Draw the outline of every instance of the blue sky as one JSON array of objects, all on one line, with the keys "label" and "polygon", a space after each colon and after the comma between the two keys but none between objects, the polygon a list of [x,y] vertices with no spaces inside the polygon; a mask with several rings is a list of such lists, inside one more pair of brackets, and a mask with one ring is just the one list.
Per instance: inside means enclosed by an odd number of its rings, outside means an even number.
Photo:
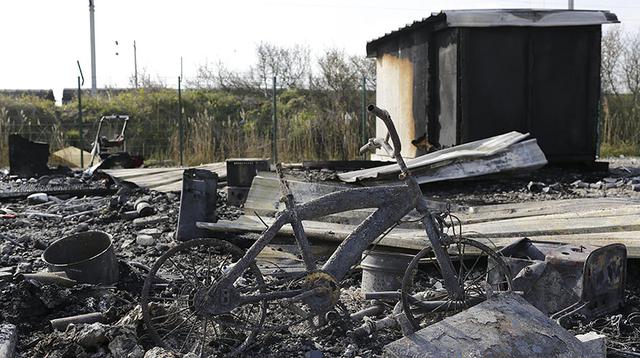
[{"label": "blue sky", "polygon": [[[233,69],[245,69],[253,62],[255,45],[262,40],[286,46],[298,43],[308,45],[316,56],[328,47],[340,48],[350,54],[364,54],[367,41],[442,9],[485,8],[566,8],[568,2],[561,0],[504,0],[483,1],[351,0],[236,0],[230,1],[208,0],[155,1],[147,0],[95,0],[96,10],[97,68],[98,86],[126,86],[133,69],[133,39],[138,43],[138,68],[161,77],[170,85],[174,85],[180,72],[180,56],[184,57],[184,77],[193,76],[199,64],[221,60]],[[85,87],[90,87],[89,18],[87,0],[73,0],[55,1],[47,0],[11,1],[0,1],[0,27],[3,49],[0,59],[0,88],[53,88],[57,95],[63,87],[75,87],[77,72],[76,60],[80,61],[86,78]],[[616,12],[626,31],[634,31],[640,27],[640,2],[631,0],[596,1],[592,0],[575,0],[576,9],[607,9]]]}]

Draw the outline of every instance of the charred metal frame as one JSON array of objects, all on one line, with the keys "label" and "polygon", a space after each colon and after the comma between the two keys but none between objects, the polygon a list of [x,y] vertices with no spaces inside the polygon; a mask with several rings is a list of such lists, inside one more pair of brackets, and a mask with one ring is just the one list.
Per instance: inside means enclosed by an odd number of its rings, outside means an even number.
[{"label": "charred metal frame", "polygon": [[[209,289],[210,304],[226,307],[260,301],[286,298],[291,299],[304,299],[314,294],[322,294],[327,293],[325,286],[316,286],[303,290],[299,289],[275,292],[264,292],[247,295],[236,293],[233,284],[249,267],[284,225],[291,224],[308,273],[321,272],[320,277],[328,277],[330,281],[339,282],[360,259],[362,252],[387,230],[413,209],[420,213],[428,237],[438,262],[441,268],[447,291],[454,300],[462,299],[464,295],[452,263],[434,219],[428,208],[417,181],[411,176],[400,153],[401,147],[399,138],[388,112],[373,105],[369,105],[368,110],[382,120],[387,127],[393,144],[393,155],[400,167],[401,173],[398,177],[403,181],[403,185],[350,189],[325,195],[319,198],[296,206],[290,189],[280,170],[281,188],[286,209],[278,214],[273,224],[267,228],[239,261],[221,277],[219,281]],[[340,245],[319,271],[315,259],[311,252],[310,244],[304,232],[302,221],[337,213],[364,208],[377,208],[377,210],[364,220]]]},{"label": "charred metal frame", "polygon": [[95,138],[93,143],[93,147],[91,153],[92,155],[89,167],[93,166],[95,160],[102,153],[103,147],[100,142],[100,137],[102,129],[103,123],[106,121],[114,122],[117,121],[122,121],[122,126],[120,132],[117,137],[114,138],[113,142],[122,142],[116,144],[121,147],[126,151],[125,133],[129,119],[129,115],[111,115],[107,116],[102,116],[99,120]]}]

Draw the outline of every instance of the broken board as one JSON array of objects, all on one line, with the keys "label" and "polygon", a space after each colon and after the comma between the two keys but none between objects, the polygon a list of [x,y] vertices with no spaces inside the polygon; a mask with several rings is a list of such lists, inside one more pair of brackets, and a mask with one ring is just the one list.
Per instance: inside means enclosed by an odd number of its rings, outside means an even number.
[{"label": "broken board", "polygon": [[[467,225],[463,226],[463,236],[479,241],[493,248],[498,249],[510,244],[523,237],[528,237],[534,241],[543,242],[602,245],[613,243],[621,243],[627,246],[629,258],[640,258],[640,208],[624,208],[625,214],[618,213],[614,210],[591,211],[578,214],[570,213],[494,221]],[[383,238],[375,243],[378,245],[411,250],[420,250],[429,243],[425,231],[421,229],[412,229],[396,228]],[[312,221],[303,221],[307,237],[337,242],[344,240],[357,226],[351,225]],[[222,220],[216,223],[197,223],[198,227],[221,232],[263,232],[265,227],[258,217],[246,215],[234,221]],[[290,225],[285,225],[279,232],[284,235],[293,235]],[[273,218],[263,218],[267,225],[272,224]]]}]

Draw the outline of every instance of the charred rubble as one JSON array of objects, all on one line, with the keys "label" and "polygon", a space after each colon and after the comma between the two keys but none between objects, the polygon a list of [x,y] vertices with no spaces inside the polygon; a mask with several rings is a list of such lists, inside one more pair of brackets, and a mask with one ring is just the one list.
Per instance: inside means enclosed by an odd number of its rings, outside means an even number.
[{"label": "charred rubble", "polygon": [[[176,234],[180,212],[180,194],[159,192],[116,181],[106,176],[83,177],[78,172],[61,175],[19,179],[6,174],[0,183],[0,257],[0,322],[16,326],[16,357],[169,357],[180,356],[158,346],[148,335],[143,322],[140,295],[146,275],[159,256],[179,244]],[[626,197],[635,195],[639,173],[629,163],[615,167],[609,174],[560,174],[552,169],[531,175],[431,185],[428,195],[437,200],[448,200],[458,205],[487,204],[551,200],[584,197]],[[402,331],[396,326],[361,335],[354,334],[364,321],[343,319],[316,330],[294,327],[264,335],[244,353],[248,356],[364,357],[381,356],[386,345],[403,337]],[[43,260],[43,252],[58,239],[91,232],[104,232],[110,237],[118,271],[118,279],[108,284],[81,283],[69,277],[43,274],[50,268]],[[630,259],[627,266],[624,304],[617,309],[587,320],[568,321],[564,326],[574,334],[596,332],[605,336],[609,355],[630,356],[640,353],[640,287],[638,262]],[[351,314],[370,307],[374,301],[366,300],[361,287],[361,268],[355,268],[341,284],[341,300]],[[233,220],[244,214],[242,206],[229,206],[225,187],[216,190],[216,215],[219,220]],[[336,178],[335,171],[293,168],[286,171],[290,178],[307,182],[330,181]],[[231,240],[246,249],[256,237],[254,233],[211,233],[212,236]],[[375,322],[393,313],[394,302],[382,300],[376,303],[380,308],[369,320]],[[281,238],[279,244],[292,244],[291,239]],[[143,210],[136,210],[140,203],[145,203]]]}]

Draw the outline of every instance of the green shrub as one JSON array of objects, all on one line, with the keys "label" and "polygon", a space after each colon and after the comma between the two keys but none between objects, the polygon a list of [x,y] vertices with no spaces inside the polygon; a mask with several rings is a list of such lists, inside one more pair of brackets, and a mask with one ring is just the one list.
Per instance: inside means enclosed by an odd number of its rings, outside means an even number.
[{"label": "green shrub", "polygon": [[[52,151],[71,144],[89,151],[97,129],[97,122],[103,115],[128,114],[130,118],[127,133],[127,150],[133,154],[139,154],[148,159],[150,164],[179,163],[179,132],[177,91],[170,89],[138,89],[109,95],[83,96],[82,144],[80,141],[80,125],[78,118],[77,101],[58,107],[52,102],[35,98],[13,98],[0,96],[0,133],[17,132],[28,138],[50,142]],[[272,100],[259,91],[187,90],[183,92],[184,156],[186,163],[190,165],[223,160],[228,157],[270,157],[272,136]],[[331,102],[333,97],[327,91],[297,90],[283,90],[278,93],[278,149],[280,161],[300,161],[306,159],[350,159],[358,157],[357,151],[361,143],[360,120],[357,115],[358,108],[352,108],[353,113],[341,108],[355,107]],[[370,117],[369,132],[374,133],[374,121]],[[5,154],[0,160],[0,165],[6,165]],[[0,149],[4,148],[0,139]]]}]

